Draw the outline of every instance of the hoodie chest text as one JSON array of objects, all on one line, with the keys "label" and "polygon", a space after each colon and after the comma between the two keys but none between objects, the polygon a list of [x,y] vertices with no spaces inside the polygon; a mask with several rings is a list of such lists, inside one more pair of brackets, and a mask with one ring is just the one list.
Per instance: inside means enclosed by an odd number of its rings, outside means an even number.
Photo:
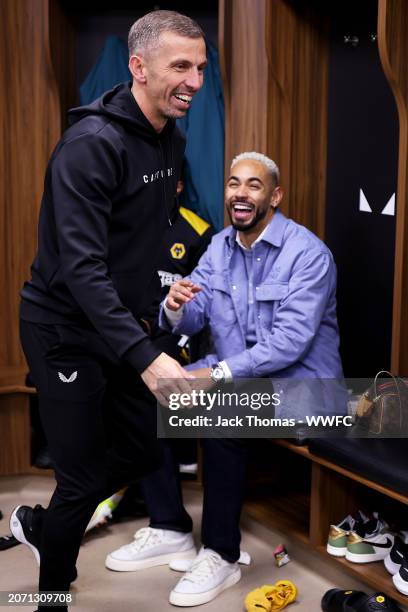
[{"label": "hoodie chest text", "polygon": [[147,174],[143,174],[142,179],[145,184],[151,183],[173,176],[174,172],[174,168],[172,167],[170,168],[164,169],[160,169],[154,172],[151,172]]}]

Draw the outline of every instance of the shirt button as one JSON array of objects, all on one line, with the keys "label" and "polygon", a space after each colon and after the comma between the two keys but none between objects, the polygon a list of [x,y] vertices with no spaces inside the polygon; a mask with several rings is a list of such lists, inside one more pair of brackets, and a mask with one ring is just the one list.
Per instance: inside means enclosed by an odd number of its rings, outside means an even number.
[{"label": "shirt button", "polygon": [[262,317],[259,315],[256,317],[259,319]]},{"label": "shirt button", "polygon": [[257,285],[256,290],[259,290],[259,287]]},{"label": "shirt button", "polygon": [[232,288],[234,290],[236,290],[236,285],[233,285]]},{"label": "shirt button", "polygon": [[262,258],[258,257],[257,256],[256,261],[260,262],[258,261],[261,261],[261,259]]}]

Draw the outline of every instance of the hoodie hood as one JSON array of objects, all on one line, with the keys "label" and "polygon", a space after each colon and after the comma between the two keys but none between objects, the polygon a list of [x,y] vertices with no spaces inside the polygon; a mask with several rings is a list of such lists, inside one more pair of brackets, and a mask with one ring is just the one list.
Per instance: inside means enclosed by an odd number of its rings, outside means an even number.
[{"label": "hoodie hood", "polygon": [[89,105],[77,107],[69,110],[68,115],[69,126],[90,115],[103,115],[121,123],[126,124],[127,129],[136,130],[140,136],[147,138],[161,139],[170,130],[174,129],[175,121],[171,119],[168,120],[166,125],[160,133],[156,131],[140,109],[131,91],[132,82],[126,82],[118,85],[106,92]]}]

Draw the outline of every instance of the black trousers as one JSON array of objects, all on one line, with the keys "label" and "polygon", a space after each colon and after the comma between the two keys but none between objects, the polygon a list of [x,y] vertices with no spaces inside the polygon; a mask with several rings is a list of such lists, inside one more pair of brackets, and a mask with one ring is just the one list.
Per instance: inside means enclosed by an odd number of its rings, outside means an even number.
[{"label": "black trousers", "polygon": [[155,470],[161,465],[162,453],[157,440],[156,402],[138,374],[127,365],[121,362],[96,332],[71,325],[46,325],[21,321],[20,328],[22,344],[38,394],[40,416],[55,467],[56,487],[48,507],[41,520],[40,569],[39,589],[43,591],[68,591],[84,531],[98,503],[122,487]]},{"label": "black trousers", "polygon": [[[244,440],[230,438],[226,439],[211,438],[202,440],[203,450],[203,475],[204,495],[201,537],[203,545],[216,551],[227,561],[236,562],[240,555],[240,545],[241,537],[239,525],[244,497],[248,447]],[[178,472],[178,467],[171,441],[163,440],[164,460],[161,468],[141,480],[142,490],[150,518],[150,527],[185,532],[190,532],[192,528],[192,519],[184,508]]]}]

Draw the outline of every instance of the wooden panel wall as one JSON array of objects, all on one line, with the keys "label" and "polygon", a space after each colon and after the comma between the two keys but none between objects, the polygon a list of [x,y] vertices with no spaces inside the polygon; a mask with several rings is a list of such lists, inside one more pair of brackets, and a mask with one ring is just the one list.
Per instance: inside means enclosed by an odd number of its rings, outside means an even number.
[{"label": "wooden panel wall", "polygon": [[0,379],[0,429],[2,436],[0,456],[0,475],[28,472],[30,461],[30,433],[28,396],[24,387],[27,368],[20,346],[18,327],[19,292],[25,279],[29,277],[29,270],[36,248],[37,221],[46,164],[60,133],[59,99],[49,53],[49,9],[48,0],[1,0],[0,5],[0,87],[2,94],[0,98],[0,174],[2,178],[0,185]]},{"label": "wooden panel wall", "polygon": [[5,394],[0,396],[0,428],[2,439],[0,446],[0,476],[11,475],[30,472],[31,455],[30,450],[30,439],[29,396],[26,394]]},{"label": "wooden panel wall", "polygon": [[306,3],[271,0],[268,4],[266,27],[266,43],[269,62],[268,113],[268,149],[275,152],[281,167],[282,181],[286,194],[284,210],[287,214],[324,238],[325,183],[326,169],[328,74],[328,20],[324,14],[312,8]]},{"label": "wooden panel wall", "polygon": [[226,105],[226,168],[233,155],[246,150],[258,150],[273,158],[281,169],[281,182],[285,192],[282,210],[323,237],[324,226],[327,122],[328,57],[328,23],[326,17],[303,3],[286,0],[220,0],[220,54]]},{"label": "wooden panel wall", "polygon": [[397,103],[400,130],[399,137],[399,152],[398,175],[396,210],[396,238],[394,280],[393,324],[391,364],[392,373],[408,376],[408,217],[408,189],[407,185],[408,173],[408,19],[408,3],[404,0],[379,0],[378,27],[378,41],[381,60],[385,74],[389,82]]},{"label": "wooden panel wall", "polygon": [[[230,163],[234,156],[244,151],[252,151],[267,152],[267,111],[268,63],[265,44],[265,25],[267,5],[268,0],[219,0],[219,52],[221,73],[223,81],[225,108],[225,177],[229,174]],[[227,215],[224,222],[229,223]]]},{"label": "wooden panel wall", "polygon": [[49,43],[53,74],[58,92],[60,120],[60,134],[67,128],[67,110],[75,106],[79,105],[79,97],[76,84],[75,49],[75,29],[73,21],[64,9],[59,0],[49,0]]},{"label": "wooden panel wall", "polygon": [[227,177],[232,157],[244,151],[259,151],[263,152],[267,150],[267,110],[268,98],[267,94],[268,72],[266,50],[263,43],[265,36],[266,0],[219,0],[219,39],[220,65],[224,88],[225,112],[225,172]]},{"label": "wooden panel wall", "polygon": [[48,0],[2,0],[0,4],[0,87],[2,94],[0,98],[0,173],[2,177],[0,184],[0,335],[0,391],[3,386],[24,383],[25,366],[18,339],[18,314],[19,292],[24,280],[29,276],[29,267],[35,251],[37,219],[46,162],[59,134],[58,96],[51,65],[48,43]]}]

